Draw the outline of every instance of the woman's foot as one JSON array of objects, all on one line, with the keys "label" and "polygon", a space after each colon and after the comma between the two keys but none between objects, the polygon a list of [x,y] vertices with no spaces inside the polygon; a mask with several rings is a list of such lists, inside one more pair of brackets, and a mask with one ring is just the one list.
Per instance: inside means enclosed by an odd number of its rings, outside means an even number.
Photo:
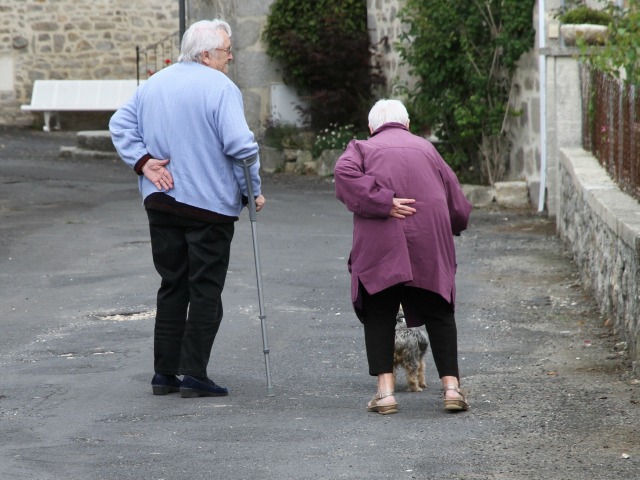
[{"label": "woman's foot", "polygon": [[397,413],[397,403],[394,396],[393,397],[393,392],[377,392],[371,400],[367,405],[367,410],[371,412],[375,412],[383,415]]},{"label": "woman's foot", "polygon": [[469,404],[468,404],[464,395],[456,384],[444,385],[444,409],[451,411],[464,411],[469,409]]}]

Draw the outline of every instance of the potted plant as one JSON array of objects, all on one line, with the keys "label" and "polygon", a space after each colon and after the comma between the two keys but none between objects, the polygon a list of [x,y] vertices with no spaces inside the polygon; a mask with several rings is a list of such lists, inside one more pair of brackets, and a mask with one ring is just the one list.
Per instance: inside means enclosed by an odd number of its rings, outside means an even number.
[{"label": "potted plant", "polygon": [[586,5],[586,0],[569,2],[568,3],[569,8],[556,16],[561,23],[560,30],[565,46],[575,46],[578,42],[588,45],[603,45],[606,41],[608,30],[608,26],[612,20],[611,15],[606,11],[592,8]]}]

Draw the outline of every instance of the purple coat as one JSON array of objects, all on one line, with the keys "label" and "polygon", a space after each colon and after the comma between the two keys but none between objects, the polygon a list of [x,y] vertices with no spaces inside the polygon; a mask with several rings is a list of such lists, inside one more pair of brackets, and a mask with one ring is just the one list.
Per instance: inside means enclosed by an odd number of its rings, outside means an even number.
[{"label": "purple coat", "polygon": [[[368,140],[352,140],[337,162],[335,169],[336,196],[354,215],[353,243],[349,261],[351,276],[351,295],[355,310],[360,319],[359,281],[369,294],[374,294],[394,285],[403,284],[435,292],[454,305],[456,261],[453,236],[466,229],[471,209],[471,205],[464,195],[455,174],[430,142],[409,132],[401,123],[388,123],[379,128]],[[413,206],[417,211],[404,219],[389,217],[393,197],[415,199]],[[407,316],[408,326],[418,326],[420,320]]]}]

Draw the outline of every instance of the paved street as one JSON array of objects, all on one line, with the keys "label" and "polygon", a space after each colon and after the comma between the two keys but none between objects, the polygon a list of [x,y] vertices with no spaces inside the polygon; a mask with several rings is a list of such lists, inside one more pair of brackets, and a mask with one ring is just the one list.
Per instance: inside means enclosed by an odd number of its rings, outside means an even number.
[{"label": "paved street", "polygon": [[187,399],[151,395],[153,311],[158,278],[151,261],[146,216],[137,191],[135,175],[118,160],[63,161],[58,155],[60,146],[74,146],[75,133],[0,129],[0,480],[349,479],[628,479],[640,477],[640,386],[624,355],[624,348],[581,287],[576,268],[555,235],[553,222],[531,211],[495,209],[474,210],[469,230],[456,240],[459,267],[457,312],[461,371],[472,409],[460,414],[445,413],[435,367],[428,351],[426,391],[409,393],[402,373],[396,386],[400,413],[384,417],[364,410],[375,389],[374,378],[368,377],[362,329],[351,310],[346,262],[351,242],[351,216],[334,197],[332,183],[317,178],[277,174],[264,176],[265,209],[257,215],[275,397],[267,397],[250,224],[246,212],[236,226],[230,269],[223,297],[225,316],[213,349],[209,376],[230,389],[230,397]]}]

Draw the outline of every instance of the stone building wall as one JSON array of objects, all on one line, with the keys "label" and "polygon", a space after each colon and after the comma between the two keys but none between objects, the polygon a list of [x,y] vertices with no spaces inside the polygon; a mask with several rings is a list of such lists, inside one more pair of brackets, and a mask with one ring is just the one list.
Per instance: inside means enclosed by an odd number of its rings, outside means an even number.
[{"label": "stone building wall", "polygon": [[518,68],[513,78],[509,106],[515,114],[507,124],[509,139],[512,146],[509,157],[508,174],[509,180],[525,180],[528,186],[532,203],[537,203],[537,192],[539,188],[540,172],[540,84],[538,66],[538,56],[534,49],[521,57],[518,63]]},{"label": "stone building wall", "polygon": [[[136,78],[135,46],[149,46],[176,32],[179,27],[178,2],[174,0],[25,0],[5,0],[0,7],[0,119],[0,125],[29,125],[42,122],[41,115],[20,111],[20,105],[29,103],[34,79],[115,79]],[[271,112],[271,87],[283,84],[276,65],[266,54],[266,47],[259,39],[273,0],[186,0],[186,25],[205,18],[223,18],[231,24],[233,32],[234,61],[231,65],[229,74],[242,90],[248,123],[256,132],[266,124]],[[373,43],[377,44],[390,87],[404,82],[407,75],[394,45],[403,28],[396,16],[403,0],[368,0],[370,29]],[[141,76],[158,68],[154,59],[149,65],[141,64]],[[178,49],[176,36],[174,41],[176,54]],[[70,128],[69,120],[62,122]],[[90,116],[84,112],[82,120]]]},{"label": "stone building wall", "polygon": [[375,48],[387,82],[388,92],[384,92],[385,95],[394,96],[402,91],[401,87],[405,85],[413,85],[413,80],[408,73],[408,66],[403,64],[396,44],[407,27],[401,23],[398,14],[404,3],[404,0],[367,0],[368,16],[367,20],[371,42]]},{"label": "stone building wall", "polygon": [[232,29],[233,61],[230,65],[229,76],[242,91],[246,117],[250,127],[258,136],[266,124],[270,114],[271,94],[271,85],[282,83],[282,77],[277,71],[277,67],[266,53],[266,46],[262,42],[260,37],[266,21],[273,0],[187,0],[187,26],[195,21],[203,19],[221,18],[229,23]]},{"label": "stone building wall", "polygon": [[[538,15],[538,1],[534,6],[532,19],[536,32],[535,47],[521,57],[512,84],[509,106],[516,114],[507,121],[507,129],[512,148],[509,155],[508,180],[523,180],[527,183],[532,207],[539,204],[540,195],[544,195],[543,205],[549,216],[555,217],[559,200],[558,171],[559,148],[577,146],[581,144],[581,120],[580,83],[577,64],[574,58],[579,52],[574,48],[565,48],[560,33],[560,25],[555,15],[563,5],[563,0],[545,0],[544,45],[541,49]],[[544,62],[545,76],[540,79],[540,62]],[[542,132],[541,117],[544,103],[545,127]],[[598,0],[588,0],[588,6],[598,7]]]},{"label": "stone building wall", "polygon": [[35,122],[42,122],[41,116],[20,111],[20,104],[29,104],[33,83],[37,79],[136,79],[136,45],[147,46],[179,30],[178,2],[174,0],[95,0],[88,1],[66,0],[4,0],[0,6],[0,125],[30,125]]}]

